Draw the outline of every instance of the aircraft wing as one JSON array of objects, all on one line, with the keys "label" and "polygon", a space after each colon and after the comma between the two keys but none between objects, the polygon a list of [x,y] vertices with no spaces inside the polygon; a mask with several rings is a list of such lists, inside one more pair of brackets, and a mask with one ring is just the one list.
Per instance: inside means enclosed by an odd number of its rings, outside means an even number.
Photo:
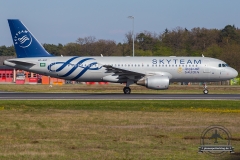
[{"label": "aircraft wing", "polygon": [[111,66],[112,65],[104,65],[102,66],[106,68],[108,72],[110,72],[114,73],[118,75],[125,75],[128,76],[126,75],[141,76],[145,76],[145,73],[137,72],[123,69]]},{"label": "aircraft wing", "polygon": [[125,79],[138,80],[142,79],[143,77],[147,77],[156,75],[163,76],[167,76],[170,80],[172,77],[172,75],[170,73],[166,72],[140,72],[142,71],[138,72],[124,69],[119,68],[109,65],[104,65],[102,66],[106,68],[108,73],[114,73],[114,76],[118,76],[118,79]]}]

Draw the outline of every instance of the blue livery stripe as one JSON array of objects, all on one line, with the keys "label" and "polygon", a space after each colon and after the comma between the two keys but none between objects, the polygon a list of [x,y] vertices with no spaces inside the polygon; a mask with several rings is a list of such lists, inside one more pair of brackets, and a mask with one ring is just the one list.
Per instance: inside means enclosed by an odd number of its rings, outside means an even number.
[{"label": "blue livery stripe", "polygon": [[[83,63],[89,60],[96,60],[93,58],[85,58],[81,60],[76,64],[71,64],[71,62],[77,58],[80,58],[78,57],[73,57],[71,58],[65,62],[54,62],[48,65],[48,70],[52,72],[59,72],[63,70],[63,69],[69,65],[73,66],[68,72],[61,76],[59,77],[66,77],[71,75],[76,69],[81,68],[82,68],[81,72],[75,77],[71,80],[76,80],[82,76],[87,70],[98,70],[102,68],[102,65],[100,68],[96,67],[92,68],[91,67],[97,64],[97,62],[93,62],[86,66],[86,67],[80,65]],[[57,64],[62,64],[58,69],[54,70],[52,70],[52,67]]]},{"label": "blue livery stripe", "polygon": [[98,63],[94,62],[92,63],[83,69],[77,76],[70,80],[76,80],[82,76],[86,71],[90,69],[90,70],[97,70],[95,69],[91,69],[89,68],[93,65],[97,64]]},{"label": "blue livery stripe", "polygon": [[67,77],[68,76],[73,72],[79,67],[79,65],[88,60],[94,59],[92,58],[87,58],[85,59],[84,59],[80,61],[76,64],[74,66],[69,72],[61,76],[62,77]]},{"label": "blue livery stripe", "polygon": [[58,72],[60,71],[68,65],[71,63],[69,62],[71,62],[77,58],[79,58],[77,56],[75,57],[73,57],[69,59],[69,60],[64,63],[62,63],[64,64],[55,71]]}]

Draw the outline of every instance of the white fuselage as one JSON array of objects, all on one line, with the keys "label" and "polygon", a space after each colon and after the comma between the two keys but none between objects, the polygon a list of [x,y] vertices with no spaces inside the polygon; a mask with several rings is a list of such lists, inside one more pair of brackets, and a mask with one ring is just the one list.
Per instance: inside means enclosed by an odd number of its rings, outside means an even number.
[{"label": "white fuselage", "polygon": [[[68,56],[64,57],[49,57],[23,58],[9,59],[4,61],[4,64],[13,67],[33,72],[40,74],[70,80],[83,81],[93,81],[97,82],[102,81],[107,81],[111,82],[122,83],[126,82],[128,78],[134,79],[134,83],[135,82],[145,76],[158,75],[164,74],[168,76],[171,82],[199,82],[218,81],[227,80],[236,77],[238,73],[235,69],[229,67],[222,61],[217,59],[205,57],[73,57]],[[119,72],[112,72],[104,66],[111,66],[115,69],[123,70],[124,73]],[[128,71],[131,74],[126,74]],[[120,74],[121,78],[118,78]],[[126,78],[123,77],[126,75]]]}]

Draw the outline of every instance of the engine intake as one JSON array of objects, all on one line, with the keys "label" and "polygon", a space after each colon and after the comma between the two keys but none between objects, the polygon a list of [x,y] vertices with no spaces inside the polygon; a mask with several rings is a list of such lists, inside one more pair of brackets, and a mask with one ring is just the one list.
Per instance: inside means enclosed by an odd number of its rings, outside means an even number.
[{"label": "engine intake", "polygon": [[145,86],[150,89],[161,90],[168,89],[169,85],[169,80],[168,76],[154,75],[156,76],[152,76],[142,79],[141,79],[138,81],[137,82],[138,85],[142,85]]}]

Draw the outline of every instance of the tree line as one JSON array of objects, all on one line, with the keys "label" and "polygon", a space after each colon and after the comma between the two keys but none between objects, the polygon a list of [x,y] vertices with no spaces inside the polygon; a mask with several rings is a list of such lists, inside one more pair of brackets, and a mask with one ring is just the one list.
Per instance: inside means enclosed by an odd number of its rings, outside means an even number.
[{"label": "tree line", "polygon": [[[240,63],[237,61],[240,60],[240,30],[233,25],[228,25],[221,29],[209,29],[196,27],[189,30],[186,28],[177,27],[171,30],[166,29],[161,33],[158,34],[147,31],[140,32],[135,34],[134,41],[135,47],[135,56],[202,56],[202,54],[207,57],[211,57],[220,59],[226,62],[231,66],[239,71],[240,71]],[[132,32],[125,33],[125,39],[123,43],[117,43],[112,40],[97,39],[93,36],[90,36],[76,39],[76,42],[65,44],[67,45],[59,44],[58,45],[52,44],[43,44],[44,48],[50,53],[57,56],[100,56],[101,54],[104,56],[132,56]],[[11,56],[15,55],[15,51],[13,46],[8,47],[4,46],[0,46],[0,56]]]}]

